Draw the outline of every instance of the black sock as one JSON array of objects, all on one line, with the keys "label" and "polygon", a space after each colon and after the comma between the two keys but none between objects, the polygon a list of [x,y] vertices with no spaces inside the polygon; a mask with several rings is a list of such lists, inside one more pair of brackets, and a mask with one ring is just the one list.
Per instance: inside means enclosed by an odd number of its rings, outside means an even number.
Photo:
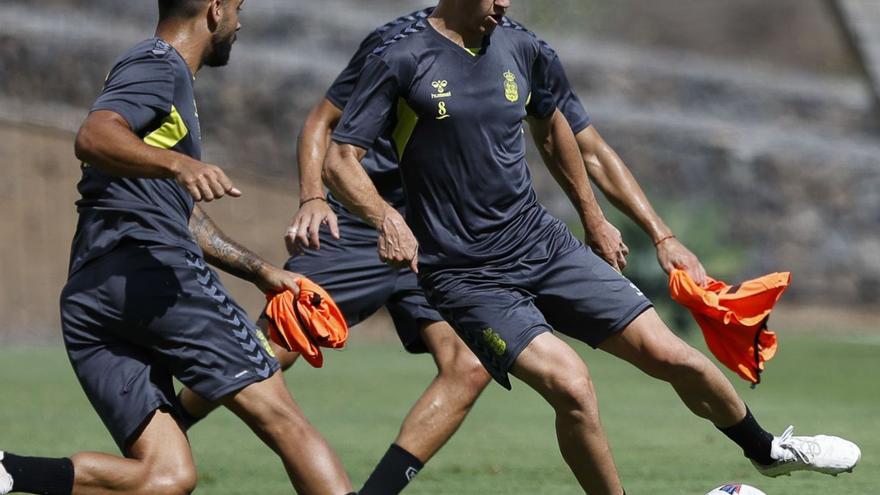
[{"label": "black sock", "polygon": [[13,487],[12,492],[20,492],[43,495],[71,495],[74,482],[74,470],[72,462],[69,458],[54,459],[50,458],[28,457],[22,457],[6,452],[2,461],[3,466],[13,479]]},{"label": "black sock", "polygon": [[423,467],[423,462],[401,447],[395,444],[391,445],[362,488],[358,493],[362,495],[395,495],[401,492]]},{"label": "black sock", "polygon": [[719,428],[719,430],[742,448],[746,457],[762,465],[769,465],[775,461],[770,457],[773,435],[761,428],[753,416],[750,410],[747,408],[746,416],[742,421],[728,428]]}]

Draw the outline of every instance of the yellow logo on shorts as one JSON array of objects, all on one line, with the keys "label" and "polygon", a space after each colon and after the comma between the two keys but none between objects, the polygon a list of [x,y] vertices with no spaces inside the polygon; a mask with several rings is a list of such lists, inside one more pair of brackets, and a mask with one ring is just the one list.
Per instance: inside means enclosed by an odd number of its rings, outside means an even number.
[{"label": "yellow logo on shorts", "polygon": [[261,345],[268,355],[275,358],[276,356],[269,342],[262,331],[258,329],[255,333]]},{"label": "yellow logo on shorts", "polygon": [[506,350],[506,343],[500,335],[491,328],[488,328],[483,331],[483,335],[484,339],[494,353],[500,356],[504,354]]},{"label": "yellow logo on shorts", "polygon": [[518,86],[516,82],[516,76],[512,72],[508,70],[503,75],[505,80],[504,84],[505,96],[509,102],[517,102],[519,98],[518,90]]}]

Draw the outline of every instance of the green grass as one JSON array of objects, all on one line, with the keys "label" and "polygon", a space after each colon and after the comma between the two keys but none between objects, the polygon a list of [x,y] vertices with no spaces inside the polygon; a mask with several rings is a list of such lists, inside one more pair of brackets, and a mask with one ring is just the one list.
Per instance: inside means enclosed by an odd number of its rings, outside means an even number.
[{"label": "green grass", "polygon": [[[759,476],[736,448],[707,423],[692,417],[677,399],[670,388],[601,353],[578,346],[591,369],[599,396],[604,421],[624,484],[632,494],[702,494],[726,480],[752,484],[772,495],[815,493],[836,495],[873,493],[880,484],[880,358],[880,339],[868,337],[806,337],[782,334],[779,356],[769,364],[764,383],[754,390],[738,379],[734,382],[765,427],[779,434],[791,422],[801,434],[824,432],[846,436],[861,445],[864,459],[854,474],[833,478],[807,472],[778,481]],[[556,448],[551,410],[525,386],[516,382],[512,393],[491,385],[462,429],[419,475],[407,494],[578,494],[577,487]],[[401,419],[433,375],[433,362],[425,356],[411,357],[394,346],[354,342],[348,350],[330,354],[323,370],[314,370],[301,364],[288,373],[288,382],[298,401],[340,454],[356,486],[363,481],[396,433]],[[61,349],[0,349],[0,389],[4,403],[0,409],[0,448],[30,455],[66,455],[78,450],[116,451],[113,443],[85,399]],[[221,411],[196,427],[191,436],[200,473],[199,493],[222,494],[257,493],[291,493],[278,460],[232,415]]]}]

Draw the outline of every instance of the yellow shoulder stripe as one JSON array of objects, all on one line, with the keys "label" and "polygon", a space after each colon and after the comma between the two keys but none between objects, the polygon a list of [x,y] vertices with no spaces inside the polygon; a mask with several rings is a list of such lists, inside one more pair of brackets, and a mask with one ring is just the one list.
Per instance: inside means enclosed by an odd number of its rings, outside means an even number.
[{"label": "yellow shoulder stripe", "polygon": [[418,121],[418,117],[414,110],[409,106],[403,98],[399,98],[397,106],[397,124],[393,132],[392,137],[398,156],[398,161],[402,160],[404,152]]},{"label": "yellow shoulder stripe", "polygon": [[144,138],[144,142],[151,146],[164,149],[171,149],[184,138],[188,134],[188,130],[184,122],[177,109],[172,104],[171,112],[163,121],[161,126],[149,134]]}]

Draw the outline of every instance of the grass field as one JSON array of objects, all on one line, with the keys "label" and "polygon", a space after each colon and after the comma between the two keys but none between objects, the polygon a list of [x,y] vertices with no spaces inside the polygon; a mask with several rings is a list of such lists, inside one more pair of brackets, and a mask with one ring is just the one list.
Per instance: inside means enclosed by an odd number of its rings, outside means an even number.
[{"label": "grass field", "polygon": [[[595,379],[603,417],[623,479],[630,494],[702,494],[725,481],[750,483],[773,495],[805,493],[835,495],[875,493],[880,481],[880,336],[781,336],[780,352],[765,375],[765,383],[753,390],[737,378],[736,384],[764,426],[779,434],[790,422],[802,433],[826,432],[846,436],[862,446],[863,461],[854,474],[833,478],[811,473],[776,480],[760,477],[733,446],[707,423],[691,417],[667,386],[650,380],[628,366],[593,350],[581,349]],[[419,475],[407,494],[570,494],[580,492],[556,449],[551,410],[522,384],[515,384],[512,393],[491,385],[460,432]],[[321,371],[300,364],[288,374],[288,383],[305,410],[339,452],[357,488],[397,433],[400,420],[434,373],[430,358],[408,356],[395,346],[355,341],[347,350],[331,354]],[[65,455],[80,449],[114,451],[115,446],[85,399],[60,348],[9,348],[0,350],[0,390],[4,402],[0,412],[0,448],[33,455]],[[236,418],[224,411],[197,425],[191,436],[200,473],[199,494],[270,494],[291,493],[279,463]]]}]

